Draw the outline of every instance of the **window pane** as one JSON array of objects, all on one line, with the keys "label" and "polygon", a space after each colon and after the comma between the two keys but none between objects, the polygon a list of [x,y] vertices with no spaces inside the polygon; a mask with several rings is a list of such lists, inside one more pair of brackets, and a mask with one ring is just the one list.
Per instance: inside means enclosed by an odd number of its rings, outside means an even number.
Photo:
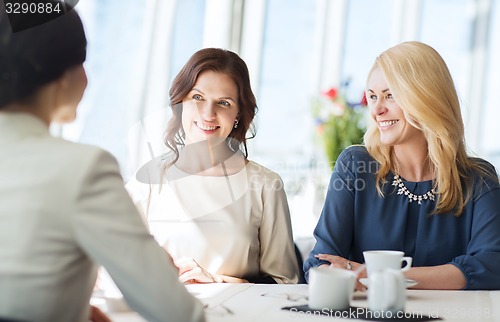
[{"label": "window pane", "polygon": [[[129,149],[134,153],[141,150],[131,146],[138,142],[129,140],[130,133],[136,134],[137,130],[141,106],[147,64],[148,50],[144,45],[149,39],[150,35],[145,35],[145,29],[152,18],[148,16],[151,2],[123,0],[117,6],[115,1],[95,0],[80,1],[76,8],[80,14],[87,33],[88,43],[88,53],[85,65],[89,81],[86,93],[79,108],[77,120],[73,123],[63,127],[62,135],[67,139],[97,145],[111,152],[118,160],[125,178],[129,178],[135,170],[136,156],[131,156]],[[165,58],[171,60],[170,79],[174,76],[191,55],[202,46],[205,0],[177,0],[171,51],[171,55]],[[161,87],[168,93],[170,82]],[[153,141],[162,141],[160,137],[148,138]],[[168,37],[167,34],[158,33],[160,37]],[[164,106],[161,112],[165,112],[168,106]],[[146,119],[152,115],[144,115]]]},{"label": "window pane", "polygon": [[309,146],[311,137],[308,128],[304,124],[310,117],[310,99],[312,94],[309,89],[314,76],[311,72],[313,65],[313,53],[311,49],[314,45],[313,35],[315,28],[315,5],[318,1],[304,0],[270,0],[268,3],[262,59],[260,86],[260,90],[257,94],[259,108],[258,117],[259,123],[257,137],[251,143],[253,150],[268,157],[284,160],[288,155],[301,153],[305,147]]},{"label": "window pane", "polygon": [[488,157],[488,160],[494,163],[498,170],[500,167],[500,142],[498,138],[500,131],[498,125],[498,121],[500,118],[500,110],[498,102],[498,94],[500,82],[500,5],[499,1],[492,1],[493,9],[491,19],[491,27],[489,37],[489,42],[490,46],[488,68],[486,78],[486,104],[483,110],[484,115],[482,118],[484,124],[481,135],[482,149]]},{"label": "window pane", "polygon": [[465,108],[469,105],[466,101],[465,92],[468,85],[467,80],[469,61],[469,47],[471,43],[471,35],[472,18],[469,9],[471,4],[469,0],[423,0],[423,8],[421,38],[423,42],[428,44],[439,52],[447,64],[458,91],[458,95],[462,102],[463,116],[465,118],[467,114]]},{"label": "window pane", "polygon": [[146,6],[141,2],[130,0],[122,0],[118,6],[114,1],[88,0],[80,2],[76,8],[81,15],[87,34],[88,43],[87,58],[85,66],[88,77],[88,86],[83,99],[79,107],[77,120],[73,123],[63,126],[63,136],[67,139],[100,146],[109,151],[122,163],[126,160],[127,152],[126,139],[132,120],[141,87],[141,72],[142,64],[140,46],[143,34],[144,17]]},{"label": "window pane", "polygon": [[357,0],[353,1],[347,1],[348,7],[346,24],[345,49],[341,82],[350,82],[347,94],[348,99],[353,101],[360,100],[365,87],[366,79],[369,71],[372,66],[375,59],[381,52],[389,48],[391,44],[391,35],[393,0],[377,0],[375,9],[373,0]]},{"label": "window pane", "polygon": [[203,39],[203,33],[205,6],[205,0],[184,0],[176,2],[176,11],[174,27],[174,32],[171,51],[172,56],[171,60],[172,64],[171,67],[170,83],[182,67],[187,61],[191,55],[202,47]]}]

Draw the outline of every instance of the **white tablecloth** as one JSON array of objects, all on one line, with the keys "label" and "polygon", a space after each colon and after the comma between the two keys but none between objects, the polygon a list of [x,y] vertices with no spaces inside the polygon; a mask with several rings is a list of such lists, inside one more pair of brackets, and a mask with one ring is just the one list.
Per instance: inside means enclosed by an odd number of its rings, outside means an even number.
[{"label": "white tablecloth", "polygon": [[[189,291],[203,302],[206,306],[206,316],[208,322],[229,321],[239,322],[312,321],[361,321],[354,319],[336,318],[332,316],[321,316],[292,311],[282,310],[282,307],[307,304],[307,285],[273,285],[251,284],[201,284],[188,286]],[[415,315],[422,314],[441,317],[445,321],[500,322],[500,291],[446,291],[424,290],[407,290],[406,313]],[[116,322],[145,322],[140,316],[133,312],[109,312],[109,316]],[[357,307],[367,307],[367,293],[355,292],[351,305]]]}]

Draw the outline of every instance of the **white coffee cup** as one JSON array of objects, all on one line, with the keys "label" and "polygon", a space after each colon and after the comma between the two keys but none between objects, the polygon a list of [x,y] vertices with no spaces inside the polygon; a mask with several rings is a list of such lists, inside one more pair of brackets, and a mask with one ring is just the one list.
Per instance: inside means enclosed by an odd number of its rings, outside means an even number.
[{"label": "white coffee cup", "polygon": [[404,276],[400,269],[394,269],[390,268],[375,272],[369,277],[368,300],[368,307],[370,311],[374,311],[383,314],[389,314],[381,317],[385,318],[390,318],[396,316],[397,312],[404,311],[406,299],[406,288]]},{"label": "white coffee cup", "polygon": [[[400,270],[403,272],[409,270],[412,264],[412,257],[404,257],[404,253],[400,251],[382,250],[375,250],[371,251],[363,251],[367,272],[368,277],[375,272],[386,269],[390,268]],[[402,268],[402,262],[404,262],[407,264]]]},{"label": "white coffee cup", "polygon": [[311,268],[309,272],[309,307],[312,309],[322,309],[341,310],[348,309],[353,295],[357,274],[348,270],[326,266],[321,266],[319,267]]}]

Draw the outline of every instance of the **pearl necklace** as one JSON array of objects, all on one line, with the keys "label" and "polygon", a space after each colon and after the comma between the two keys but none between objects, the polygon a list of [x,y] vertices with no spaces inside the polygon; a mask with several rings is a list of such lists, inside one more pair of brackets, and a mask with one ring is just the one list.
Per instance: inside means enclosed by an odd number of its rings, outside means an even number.
[{"label": "pearl necklace", "polygon": [[401,178],[398,174],[394,174],[394,179],[392,183],[392,186],[394,186],[398,188],[398,190],[397,194],[400,195],[406,195],[409,200],[410,203],[414,202],[412,201],[417,201],[420,206],[423,200],[428,200],[435,201],[435,186],[430,190],[426,193],[422,195],[418,195],[411,193],[405,185]]}]

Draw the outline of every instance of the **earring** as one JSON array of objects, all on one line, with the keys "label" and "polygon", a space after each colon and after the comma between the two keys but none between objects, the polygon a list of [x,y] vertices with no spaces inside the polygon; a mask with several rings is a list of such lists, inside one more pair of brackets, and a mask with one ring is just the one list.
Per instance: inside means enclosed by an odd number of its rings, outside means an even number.
[{"label": "earring", "polygon": [[238,126],[239,121],[237,118],[234,123],[234,128],[236,129]]}]

